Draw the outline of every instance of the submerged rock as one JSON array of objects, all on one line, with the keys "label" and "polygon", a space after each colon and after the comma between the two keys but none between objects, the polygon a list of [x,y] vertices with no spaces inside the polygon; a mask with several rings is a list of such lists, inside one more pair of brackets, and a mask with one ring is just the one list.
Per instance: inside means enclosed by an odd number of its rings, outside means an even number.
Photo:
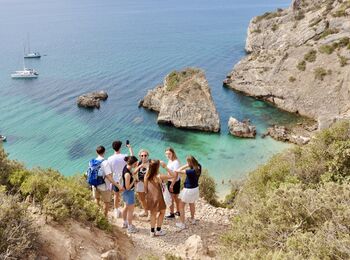
[{"label": "submerged rock", "polygon": [[99,91],[97,92],[93,92],[84,94],[78,97],[77,101],[77,105],[81,107],[92,108],[100,108],[100,103],[101,99],[103,101],[107,99],[108,97],[108,96],[107,92],[103,91]]},{"label": "submerged rock", "polygon": [[231,134],[238,137],[249,138],[255,138],[256,134],[256,127],[250,124],[250,120],[245,120],[242,122],[241,122],[236,119],[232,117],[231,116],[228,122],[228,127]]},{"label": "submerged rock", "polygon": [[194,68],[187,68],[180,71],[173,71],[165,77],[163,84],[148,92],[144,99],[139,102],[139,106],[158,112],[158,123],[167,123],[179,128],[183,128],[214,132],[220,132],[220,123],[219,116],[212,98],[210,89],[204,73],[202,70]]}]

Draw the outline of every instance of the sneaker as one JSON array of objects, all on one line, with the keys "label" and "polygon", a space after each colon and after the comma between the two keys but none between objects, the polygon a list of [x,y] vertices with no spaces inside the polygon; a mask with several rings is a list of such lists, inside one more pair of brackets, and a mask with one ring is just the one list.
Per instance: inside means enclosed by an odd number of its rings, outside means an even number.
[{"label": "sneaker", "polygon": [[155,234],[157,236],[162,236],[166,235],[166,231],[162,230],[158,231],[156,231]]},{"label": "sneaker", "polygon": [[175,218],[175,214],[174,213],[170,213],[169,215],[164,218],[169,219],[174,219]]},{"label": "sneaker", "polygon": [[176,212],[175,215],[176,216],[180,216],[180,212]]},{"label": "sneaker", "polygon": [[150,231],[150,237],[155,237],[155,232]]},{"label": "sneaker", "polygon": [[128,224],[126,220],[125,222],[123,222],[122,228],[128,228]]},{"label": "sneaker", "polygon": [[176,227],[180,230],[179,231],[185,230],[183,229],[186,229],[186,225],[183,223],[180,222],[176,223]]},{"label": "sneaker", "polygon": [[130,233],[134,233],[138,232],[138,231],[134,225],[129,225],[128,228],[127,232]]},{"label": "sneaker", "polygon": [[194,225],[196,224],[196,219],[192,219],[191,217],[190,222],[193,226]]},{"label": "sneaker", "polygon": [[143,211],[145,212],[139,214],[139,217],[148,217],[148,212],[147,212]]}]

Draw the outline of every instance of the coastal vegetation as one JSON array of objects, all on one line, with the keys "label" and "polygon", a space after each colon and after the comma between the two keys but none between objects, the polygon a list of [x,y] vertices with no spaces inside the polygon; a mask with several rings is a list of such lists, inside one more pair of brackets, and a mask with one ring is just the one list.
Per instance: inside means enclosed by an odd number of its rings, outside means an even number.
[{"label": "coastal vegetation", "polygon": [[350,121],[344,121],[338,123],[331,128],[321,132],[313,139],[311,143],[303,147],[297,147],[275,156],[266,164],[253,171],[238,190],[234,188],[234,206],[239,213],[232,221],[231,229],[223,236],[222,241],[224,246],[223,255],[235,259],[346,259],[350,257],[350,128]]}]

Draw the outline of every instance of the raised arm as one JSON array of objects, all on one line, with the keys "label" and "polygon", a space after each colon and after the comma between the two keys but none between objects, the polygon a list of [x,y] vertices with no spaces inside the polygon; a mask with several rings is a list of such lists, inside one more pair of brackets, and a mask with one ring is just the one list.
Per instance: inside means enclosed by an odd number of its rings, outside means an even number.
[{"label": "raised arm", "polygon": [[174,171],[177,173],[180,174],[185,174],[186,173],[186,169],[190,168],[189,167],[187,163],[186,165],[184,165],[178,169]]},{"label": "raised arm", "polygon": [[129,143],[127,146],[128,147],[130,156],[133,156],[134,154],[132,147]]}]

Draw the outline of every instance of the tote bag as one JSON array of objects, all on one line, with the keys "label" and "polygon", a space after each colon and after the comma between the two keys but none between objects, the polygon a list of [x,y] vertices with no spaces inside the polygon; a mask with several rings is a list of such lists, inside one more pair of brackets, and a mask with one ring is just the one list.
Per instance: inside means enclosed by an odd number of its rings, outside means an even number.
[{"label": "tote bag", "polygon": [[161,185],[163,197],[166,205],[167,207],[171,206],[172,202],[172,198],[167,186],[165,183],[162,183]]}]

